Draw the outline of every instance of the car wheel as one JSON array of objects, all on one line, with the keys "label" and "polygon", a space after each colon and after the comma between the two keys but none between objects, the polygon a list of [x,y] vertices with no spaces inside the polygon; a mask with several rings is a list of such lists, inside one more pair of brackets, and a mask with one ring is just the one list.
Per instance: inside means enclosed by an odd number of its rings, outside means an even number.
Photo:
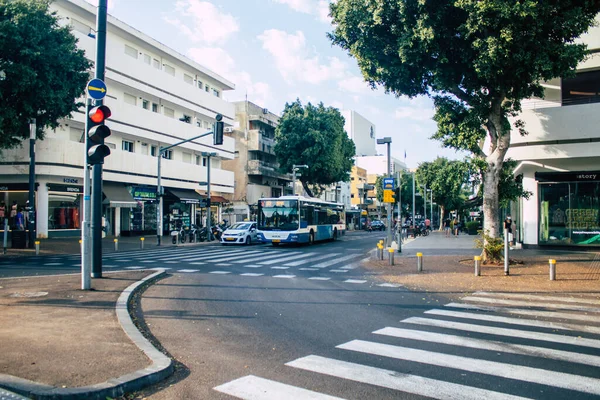
[{"label": "car wheel", "polygon": [[252,241],[250,236],[247,236],[245,243],[247,245],[251,245],[251,243]]},{"label": "car wheel", "polygon": [[309,245],[313,245],[314,243],[314,233],[312,230],[309,235]]},{"label": "car wheel", "polygon": [[334,229],[333,236],[332,240],[335,241],[337,240],[338,233],[337,229]]}]

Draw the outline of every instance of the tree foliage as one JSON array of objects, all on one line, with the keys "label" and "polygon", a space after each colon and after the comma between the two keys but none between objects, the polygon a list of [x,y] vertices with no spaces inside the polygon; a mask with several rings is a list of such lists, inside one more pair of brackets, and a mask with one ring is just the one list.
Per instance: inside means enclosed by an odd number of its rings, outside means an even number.
[{"label": "tree foliage", "polygon": [[[499,234],[498,209],[499,205],[498,186],[506,153],[510,145],[511,117],[516,117],[521,110],[521,100],[535,96],[543,97],[543,89],[540,82],[570,75],[586,55],[586,45],[574,41],[589,29],[600,9],[600,2],[593,0],[339,0],[330,6],[335,30],[329,36],[333,43],[348,51],[356,59],[364,77],[373,87],[380,85],[389,93],[408,96],[427,95],[434,99],[438,129],[434,137],[448,147],[472,152],[474,156],[484,161],[483,173],[485,229],[493,238]],[[525,135],[524,122],[517,119],[513,127]],[[482,145],[486,136],[491,146],[485,151]]]},{"label": "tree foliage", "polygon": [[0,148],[12,148],[19,145],[23,139],[29,137],[28,123],[31,118],[36,118],[38,138],[43,138],[43,129],[48,128],[56,128],[60,119],[68,116],[82,105],[74,101],[84,93],[86,83],[89,78],[90,61],[85,58],[84,52],[76,47],[76,39],[70,32],[69,27],[60,27],[56,13],[49,12],[49,0],[0,0],[0,101],[2,105],[0,112]]},{"label": "tree foliage", "polygon": [[344,119],[338,109],[331,107],[325,107],[321,102],[317,107],[309,103],[304,107],[298,98],[295,102],[286,104],[275,133],[276,144],[274,149],[281,171],[288,173],[292,172],[293,165],[305,165],[309,167],[302,170],[299,178],[308,194],[312,197],[313,191],[309,186],[318,187],[341,181],[349,181],[355,153],[355,146],[344,130]]}]

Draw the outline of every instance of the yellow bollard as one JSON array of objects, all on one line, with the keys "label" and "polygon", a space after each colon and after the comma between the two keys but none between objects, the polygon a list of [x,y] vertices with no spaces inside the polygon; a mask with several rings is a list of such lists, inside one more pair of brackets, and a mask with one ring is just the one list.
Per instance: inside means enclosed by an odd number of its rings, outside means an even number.
[{"label": "yellow bollard", "polygon": [[39,255],[40,247],[40,241],[34,241],[35,245],[36,255]]},{"label": "yellow bollard", "polygon": [[112,241],[114,241],[114,251],[118,251],[118,239],[116,238]]},{"label": "yellow bollard", "polygon": [[141,248],[142,249],[144,249],[144,243],[145,239],[146,238],[142,237],[140,238]]},{"label": "yellow bollard", "polygon": [[549,259],[549,270],[550,280],[554,281],[556,278],[556,260],[554,259]]},{"label": "yellow bollard", "polygon": [[480,276],[481,274],[481,269],[480,264],[481,260],[481,256],[474,256],[475,272],[475,276]]},{"label": "yellow bollard", "polygon": [[420,253],[416,253],[417,259],[417,272],[422,272],[423,268],[423,254],[419,252]]},{"label": "yellow bollard", "polygon": [[83,254],[83,250],[82,241],[80,238],[79,242],[81,251]]},{"label": "yellow bollard", "polygon": [[389,265],[392,266],[394,265],[394,250],[391,246],[388,250],[389,256]]}]

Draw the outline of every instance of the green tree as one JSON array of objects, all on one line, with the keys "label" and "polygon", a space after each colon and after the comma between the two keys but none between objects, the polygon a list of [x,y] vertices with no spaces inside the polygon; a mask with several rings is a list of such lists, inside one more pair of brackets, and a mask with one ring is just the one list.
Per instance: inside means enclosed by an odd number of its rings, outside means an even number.
[{"label": "green tree", "polygon": [[442,157],[438,157],[432,162],[425,162],[420,164],[416,172],[416,178],[420,188],[421,193],[423,193],[421,186],[426,185],[428,189],[432,189],[433,201],[440,206],[441,210],[440,215],[440,229],[442,229],[442,225],[446,211],[461,208],[466,199],[464,193],[463,186],[469,182],[469,165],[463,161],[451,161]]},{"label": "green tree", "polygon": [[84,52],[76,47],[77,40],[70,32],[69,27],[60,27],[56,13],[50,13],[48,0],[0,0],[0,101],[2,105],[0,112],[0,149],[17,147],[24,139],[29,137],[28,123],[30,118],[36,118],[37,130],[37,138],[43,138],[44,128],[57,128],[59,119],[66,117],[83,105],[74,101],[84,93],[85,84],[89,78],[88,71],[92,64],[85,57]]},{"label": "green tree", "polygon": [[[355,57],[366,80],[374,87],[378,85],[398,96],[428,95],[434,99],[438,129],[434,137],[448,147],[472,152],[475,157],[484,161],[483,184],[484,230],[489,231],[491,237],[497,237],[500,231],[498,218],[499,198],[498,189],[505,156],[510,144],[511,117],[516,117],[521,110],[521,100],[535,96],[542,97],[544,93],[540,82],[572,74],[576,65],[586,57],[586,45],[574,41],[589,29],[600,9],[600,2],[592,0],[387,0],[339,0],[330,6],[335,31],[328,35],[332,41]],[[526,135],[523,121],[517,119],[512,125]],[[487,152],[481,147],[487,136],[490,146]]]},{"label": "green tree", "polygon": [[275,133],[276,142],[274,150],[282,172],[291,173],[293,165],[308,165],[308,168],[301,170],[301,175],[299,179],[309,196],[313,196],[313,190],[322,191],[323,185],[327,185],[341,181],[349,181],[355,153],[355,146],[344,130],[344,119],[338,109],[331,107],[325,107],[321,102],[317,107],[309,103],[304,107],[298,98],[295,102],[286,104]]}]

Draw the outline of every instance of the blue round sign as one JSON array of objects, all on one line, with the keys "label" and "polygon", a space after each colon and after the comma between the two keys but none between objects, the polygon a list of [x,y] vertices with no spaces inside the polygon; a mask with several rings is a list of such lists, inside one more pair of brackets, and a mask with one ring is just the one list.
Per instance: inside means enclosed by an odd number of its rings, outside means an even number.
[{"label": "blue round sign", "polygon": [[89,97],[90,97],[96,100],[101,100],[106,96],[107,88],[105,83],[100,79],[95,78],[89,81],[87,85],[87,90]]}]

